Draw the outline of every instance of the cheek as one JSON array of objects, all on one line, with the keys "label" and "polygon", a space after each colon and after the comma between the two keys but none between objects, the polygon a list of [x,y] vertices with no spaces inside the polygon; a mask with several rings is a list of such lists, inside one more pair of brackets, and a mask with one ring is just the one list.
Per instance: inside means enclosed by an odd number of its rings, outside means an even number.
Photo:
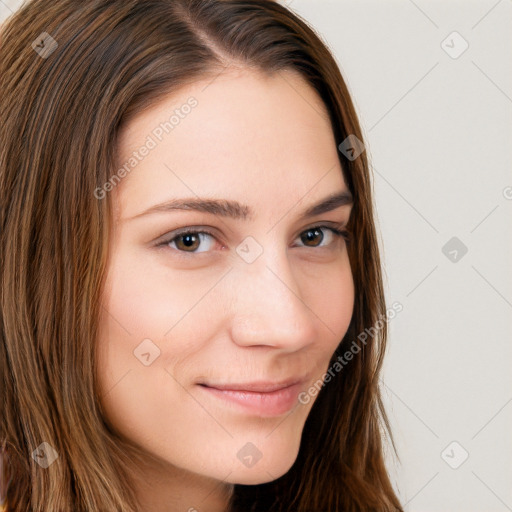
[{"label": "cheek", "polygon": [[200,276],[198,271],[193,274],[168,270],[161,265],[149,265],[147,259],[138,257],[136,251],[116,251],[112,257],[102,300],[98,346],[98,357],[99,379],[102,389],[110,389],[126,374],[148,369],[143,363],[151,362],[150,368],[173,369],[177,367],[182,371],[194,354],[202,349],[201,344],[208,340],[208,331],[213,319],[220,314],[211,308],[218,307],[205,297],[219,277],[210,275]]},{"label": "cheek", "polygon": [[[118,251],[118,255],[112,258],[103,301],[104,308],[109,314],[103,323],[110,331],[108,336],[112,339],[126,339],[132,350],[146,338],[162,341],[177,337],[176,333],[191,327],[191,318],[196,320],[195,329],[201,329],[206,322],[197,322],[199,315],[203,320],[206,315],[204,298],[218,279],[215,275],[202,274],[198,271],[190,272],[173,270],[164,266],[161,261],[153,263],[151,259],[135,250],[124,249]],[[175,353],[188,350],[186,346],[176,346]],[[184,336],[192,342],[194,337]]]},{"label": "cheek", "polygon": [[[97,349],[97,377],[100,393],[100,399],[105,417],[112,426],[143,446],[148,445],[148,436],[155,435],[157,440],[176,439],[185,434],[199,438],[197,417],[202,411],[187,397],[187,393],[171,376],[176,368],[178,381],[182,381],[182,375],[191,371],[191,363],[195,355],[202,350],[201,343],[209,338],[204,330],[208,324],[206,307],[207,301],[199,301],[211,285],[207,282],[190,285],[190,278],[175,272],[166,276],[161,268],[138,264],[137,259],[127,251],[123,254],[114,255],[111,261],[102,302]],[[173,416],[178,408],[175,404],[180,404],[180,421],[178,426]],[[156,440],[150,447],[154,454],[161,450]],[[186,436],[175,444],[185,447]]]},{"label": "cheek", "polygon": [[147,264],[147,262],[128,251],[124,251],[120,256],[112,260],[104,298],[104,306],[110,312],[112,316],[127,332],[146,335],[156,332],[162,335],[170,329],[184,315],[194,298],[194,291],[192,287],[185,285],[186,277],[179,279],[168,277],[163,273],[161,268]]},{"label": "cheek", "polygon": [[306,304],[318,318],[324,329],[326,344],[324,348],[328,351],[332,349],[331,354],[344,336],[352,318],[354,303],[354,285],[353,278],[348,257],[346,252],[340,260],[322,268],[315,269],[313,273],[304,272],[303,290],[305,290],[303,297]]},{"label": "cheek", "polygon": [[152,278],[151,270],[140,268],[134,258],[120,251],[113,254],[106,281],[103,295],[99,328],[97,357],[98,361],[98,379],[101,391],[105,394],[116,386],[123,387],[140,371],[144,360],[157,361],[161,356],[161,338],[172,327],[174,312],[169,306],[169,296],[167,302],[163,301],[162,293],[163,285]]}]

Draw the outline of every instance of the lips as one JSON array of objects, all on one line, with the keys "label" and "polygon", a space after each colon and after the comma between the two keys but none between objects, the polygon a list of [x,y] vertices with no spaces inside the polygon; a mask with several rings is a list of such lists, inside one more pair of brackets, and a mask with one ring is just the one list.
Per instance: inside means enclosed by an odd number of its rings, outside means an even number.
[{"label": "lips", "polygon": [[199,384],[200,388],[210,397],[216,399],[216,403],[234,410],[260,417],[271,417],[283,415],[291,410],[298,402],[298,397],[304,383],[304,379],[293,378],[286,381],[277,382],[263,381],[245,383]]},{"label": "lips", "polygon": [[200,383],[201,385],[220,390],[241,391],[245,391],[261,393],[268,393],[283,389],[303,381],[305,379],[299,378],[294,378],[279,382],[271,381],[261,381],[245,383],[228,383],[222,384]]}]

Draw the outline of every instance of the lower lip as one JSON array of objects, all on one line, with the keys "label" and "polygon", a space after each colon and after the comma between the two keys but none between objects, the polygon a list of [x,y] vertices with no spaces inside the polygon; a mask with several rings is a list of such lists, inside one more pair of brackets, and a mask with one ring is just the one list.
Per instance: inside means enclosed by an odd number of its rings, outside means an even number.
[{"label": "lower lip", "polygon": [[239,406],[246,411],[257,415],[271,417],[281,415],[291,410],[298,401],[298,396],[301,390],[301,383],[297,384],[271,392],[258,392],[235,390],[222,390],[202,385],[200,387],[210,394],[222,400]]}]

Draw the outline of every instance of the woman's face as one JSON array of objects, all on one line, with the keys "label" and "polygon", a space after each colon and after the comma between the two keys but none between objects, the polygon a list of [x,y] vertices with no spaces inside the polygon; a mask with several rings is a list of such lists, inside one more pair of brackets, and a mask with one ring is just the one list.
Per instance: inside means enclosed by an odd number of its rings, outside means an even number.
[{"label": "woman's face", "polygon": [[[116,215],[102,303],[98,352],[98,376],[106,418],[113,427],[167,466],[231,483],[255,484],[270,481],[286,473],[296,459],[303,428],[316,396],[306,404],[297,401],[298,393],[306,391],[326,373],[331,356],[348,329],[354,302],[353,280],[345,240],[329,228],[342,228],[349,218],[350,202],[331,202],[331,208],[305,213],[333,195],[348,193],[327,112],[316,93],[293,72],[281,72],[270,78],[255,71],[237,70],[187,86],[131,120],[120,134],[119,166],[136,162],[112,191]],[[176,201],[189,203],[187,207],[171,207]],[[199,201],[212,201],[197,209],[192,206]],[[191,234],[179,234],[183,228],[193,228]],[[294,386],[270,392],[296,382]]]}]

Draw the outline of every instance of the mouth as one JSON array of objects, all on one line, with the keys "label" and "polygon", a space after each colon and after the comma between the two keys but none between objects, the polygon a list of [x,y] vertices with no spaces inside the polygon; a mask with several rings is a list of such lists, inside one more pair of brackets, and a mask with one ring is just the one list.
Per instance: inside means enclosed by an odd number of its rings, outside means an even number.
[{"label": "mouth", "polygon": [[198,386],[202,389],[210,396],[214,398],[224,406],[237,409],[258,416],[269,417],[280,416],[290,411],[298,402],[298,396],[304,384],[304,379],[296,379],[298,378],[278,383],[265,381],[246,383],[212,384],[199,383]]}]

